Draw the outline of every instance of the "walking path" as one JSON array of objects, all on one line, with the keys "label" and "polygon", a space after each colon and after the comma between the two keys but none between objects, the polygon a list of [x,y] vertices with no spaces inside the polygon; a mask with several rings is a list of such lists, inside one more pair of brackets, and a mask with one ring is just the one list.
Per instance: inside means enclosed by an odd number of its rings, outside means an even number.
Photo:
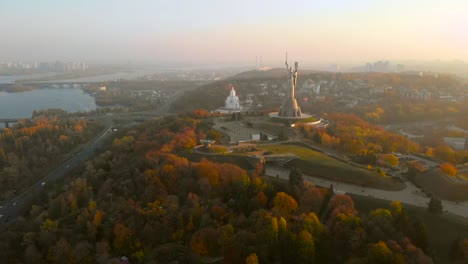
[{"label": "walking path", "polygon": [[[396,191],[389,191],[354,185],[317,177],[305,175],[305,180],[309,181],[314,185],[325,187],[332,185],[337,193],[346,193],[369,196],[370,197],[382,199],[390,201],[399,201],[403,203],[423,207],[427,207],[430,199],[418,188],[410,182],[405,182],[406,188]],[[468,201],[462,202],[455,202],[442,200],[443,210],[468,219]],[[287,180],[289,179],[289,171],[285,171],[284,169],[267,168],[266,171],[267,176],[276,177]]]}]

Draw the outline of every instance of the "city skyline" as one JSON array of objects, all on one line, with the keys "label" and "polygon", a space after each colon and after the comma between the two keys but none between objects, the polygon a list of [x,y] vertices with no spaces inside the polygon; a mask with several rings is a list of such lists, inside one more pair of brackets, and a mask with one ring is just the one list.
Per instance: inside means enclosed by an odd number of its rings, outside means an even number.
[{"label": "city skyline", "polygon": [[362,64],[369,61],[388,60],[392,61],[419,60],[427,61],[440,60],[446,61],[468,60],[468,35],[463,31],[468,20],[463,11],[468,9],[468,3],[463,1],[412,1],[408,4],[404,1],[337,1],[322,3],[307,1],[297,1],[290,3],[283,1],[140,1],[136,3],[127,1],[90,1],[70,2],[48,0],[39,2],[22,0],[0,3],[0,19],[2,35],[0,46],[0,61],[48,61],[53,60],[102,62],[195,63],[244,65],[255,64],[255,56],[262,56],[263,65],[275,65],[283,59],[285,50],[289,52],[291,58],[301,58],[305,65],[336,63]]}]

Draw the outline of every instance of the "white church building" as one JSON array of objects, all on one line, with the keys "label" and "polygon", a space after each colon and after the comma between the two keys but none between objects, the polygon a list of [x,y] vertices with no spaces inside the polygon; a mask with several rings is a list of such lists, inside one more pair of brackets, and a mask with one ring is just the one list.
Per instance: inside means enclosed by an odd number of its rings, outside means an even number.
[{"label": "white church building", "polygon": [[225,99],[225,103],[224,107],[222,107],[218,108],[215,112],[225,113],[229,113],[240,112],[242,109],[241,105],[240,107],[240,102],[239,97],[238,97],[234,88],[235,87],[232,87],[228,97]]},{"label": "white church building", "polygon": [[228,109],[240,109],[240,104],[238,96],[236,94],[236,90],[235,92],[234,87],[232,87],[229,96],[226,98],[225,103],[225,108]]}]

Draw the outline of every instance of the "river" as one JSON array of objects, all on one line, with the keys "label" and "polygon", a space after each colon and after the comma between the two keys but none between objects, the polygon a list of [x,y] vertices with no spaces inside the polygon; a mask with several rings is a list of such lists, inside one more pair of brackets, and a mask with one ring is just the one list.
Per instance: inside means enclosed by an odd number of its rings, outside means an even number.
[{"label": "river", "polygon": [[[150,75],[158,73],[176,71],[179,69],[165,68],[140,68],[124,71],[118,71],[111,73],[95,75],[76,77],[78,78],[62,79],[60,73],[43,73],[23,75],[16,75],[6,76],[0,75],[0,84],[10,83],[14,83],[16,81],[26,81],[30,79],[39,79],[49,77],[52,79],[42,82],[51,83],[66,83],[73,82],[77,83],[84,82],[101,82],[124,79],[127,80],[133,80],[146,75]],[[59,79],[53,79],[54,76]]]},{"label": "river", "polygon": [[29,79],[38,78],[51,77],[57,75],[57,73],[37,73],[37,74],[17,75],[0,75],[0,84],[4,84],[13,83],[18,80]]},{"label": "river", "polygon": [[[40,89],[24,92],[14,93],[0,92],[0,118],[30,118],[34,110],[53,108],[59,108],[71,112],[84,111],[88,111],[96,109],[95,99],[91,96],[80,89],[76,88],[62,89],[47,88],[45,89]],[[1,128],[4,124],[0,124]]]},{"label": "river", "polygon": [[[24,92],[14,93],[0,92],[0,119],[11,118],[15,119],[26,118],[31,118],[34,110],[54,108],[59,108],[69,112],[88,111],[96,109],[95,99],[90,95],[85,93],[80,89],[75,88],[63,89],[58,89],[50,88],[33,90]],[[170,70],[162,68],[150,68],[148,69],[138,69],[133,71],[119,72],[101,75],[84,77],[75,79],[66,80],[48,81],[49,83],[54,82],[60,83],[69,82],[95,82],[112,80],[117,79],[135,79],[142,76]],[[5,76],[0,76],[0,84],[4,84],[13,83],[18,80],[22,80],[34,78],[51,77],[58,73],[43,73],[37,74]],[[4,127],[4,123],[0,123],[0,129]]]}]

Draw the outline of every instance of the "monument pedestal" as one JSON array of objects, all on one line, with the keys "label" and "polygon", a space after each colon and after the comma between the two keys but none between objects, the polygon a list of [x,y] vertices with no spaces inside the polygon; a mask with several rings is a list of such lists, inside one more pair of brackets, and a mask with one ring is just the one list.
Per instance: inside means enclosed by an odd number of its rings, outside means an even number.
[{"label": "monument pedestal", "polygon": [[297,101],[295,98],[291,97],[289,98],[287,98],[283,103],[278,114],[278,116],[285,117],[301,117],[302,115],[301,110],[297,103]]}]

